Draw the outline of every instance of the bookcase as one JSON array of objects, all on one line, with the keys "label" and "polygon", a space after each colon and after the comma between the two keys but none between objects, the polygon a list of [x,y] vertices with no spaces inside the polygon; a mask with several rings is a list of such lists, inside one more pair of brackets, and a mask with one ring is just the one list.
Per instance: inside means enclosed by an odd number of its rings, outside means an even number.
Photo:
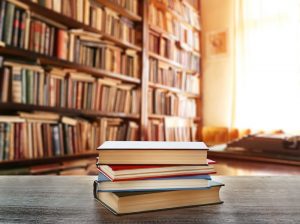
[{"label": "bookcase", "polygon": [[1,0],[0,5],[0,54],[1,58],[0,93],[0,168],[36,165],[85,158],[98,155],[94,148],[106,140],[152,140],[185,141],[199,140],[202,124],[201,52],[200,0],[194,0],[42,0]]}]

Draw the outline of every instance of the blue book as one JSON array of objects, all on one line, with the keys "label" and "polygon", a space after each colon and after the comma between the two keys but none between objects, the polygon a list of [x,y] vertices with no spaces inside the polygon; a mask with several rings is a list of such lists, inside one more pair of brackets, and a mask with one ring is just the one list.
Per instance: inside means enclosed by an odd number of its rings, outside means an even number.
[{"label": "blue book", "polygon": [[163,191],[160,190],[156,191],[143,191],[103,192],[98,190],[99,184],[96,180],[94,183],[94,197],[103,205],[108,209],[115,214],[125,214],[149,211],[193,206],[218,204],[222,203],[219,194],[220,189],[223,185],[223,184],[209,180],[207,188],[200,188],[195,190]]},{"label": "blue book", "polygon": [[[211,179],[210,175],[191,175],[189,176],[184,176],[172,177],[168,177],[152,178],[148,178],[145,180],[171,180],[188,179],[202,179],[211,180]],[[102,173],[100,172],[98,175],[98,182],[99,182],[112,181]],[[138,181],[137,179],[136,181]]]},{"label": "blue book", "polygon": [[148,179],[140,180],[122,181],[112,182],[111,180],[101,173],[98,175],[97,190],[99,192],[133,192],[142,191],[140,192],[149,191],[159,191],[182,190],[193,190],[208,189],[216,182],[212,182],[209,175],[185,176],[179,177],[157,178]]}]

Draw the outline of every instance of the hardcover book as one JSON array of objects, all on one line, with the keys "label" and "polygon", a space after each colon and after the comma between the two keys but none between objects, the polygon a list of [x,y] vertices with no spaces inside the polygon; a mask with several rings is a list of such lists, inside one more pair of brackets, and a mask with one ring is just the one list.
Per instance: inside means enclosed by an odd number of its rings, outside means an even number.
[{"label": "hardcover book", "polygon": [[117,215],[149,211],[169,209],[183,207],[197,206],[201,205],[218,204],[222,203],[219,196],[219,192],[223,184],[212,181],[209,181],[209,187],[199,190],[190,190],[172,191],[138,192],[98,192],[98,185],[96,181],[94,183],[94,197],[98,200],[108,209],[113,213]]},{"label": "hardcover book", "polygon": [[147,165],[156,164],[170,164],[193,165],[200,165],[207,164],[207,155],[208,147],[202,142],[166,142],[144,141],[106,141],[98,148],[99,152],[99,158],[98,163],[101,164],[149,164]]}]

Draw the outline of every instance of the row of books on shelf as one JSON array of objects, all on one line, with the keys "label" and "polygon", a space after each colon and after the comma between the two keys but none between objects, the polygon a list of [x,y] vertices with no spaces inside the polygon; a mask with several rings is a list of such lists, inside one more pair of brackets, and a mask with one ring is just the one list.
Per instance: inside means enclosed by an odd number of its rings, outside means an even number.
[{"label": "row of books on shelf", "polygon": [[0,116],[0,161],[6,160],[29,159],[68,155],[82,153],[93,150],[99,145],[108,140],[137,140],[138,136],[138,127],[137,123],[130,121],[126,121],[116,118],[101,118],[91,121],[80,118],[61,117],[60,115],[52,113],[38,112],[30,113],[20,112],[16,115],[11,115],[7,116],[3,115]]},{"label": "row of books on shelf", "polygon": [[[118,13],[104,6],[97,1],[93,0],[59,0],[58,2],[52,3],[51,0],[44,1],[36,0],[32,0],[35,2],[45,7],[53,10],[96,29],[112,36],[131,43],[136,45],[136,31],[134,27],[134,23],[128,19],[124,17],[118,15]],[[138,5],[138,0],[124,0],[122,1],[111,1],[111,2],[127,9],[137,15]]]},{"label": "row of books on shelf", "polygon": [[80,73],[75,70],[67,69],[53,68],[45,70],[42,66],[26,64],[19,62],[5,60],[0,71],[0,101],[4,103],[9,102],[46,106],[79,109],[107,112],[119,112],[135,114],[139,114],[140,108],[140,90],[133,85],[123,83],[119,80],[104,78],[96,78],[88,74]]},{"label": "row of books on shelf", "polygon": [[200,58],[199,54],[195,53],[196,52],[186,50],[183,46],[178,46],[175,41],[159,34],[154,32],[150,32],[149,35],[149,51],[159,55],[176,63],[188,70],[199,72],[200,70]]},{"label": "row of books on shelf", "polygon": [[66,49],[65,59],[82,65],[103,69],[104,70],[126,75],[131,77],[138,78],[140,77],[140,58],[136,51],[128,49],[124,50],[114,45],[110,42],[100,40],[101,36],[93,33],[82,31],[84,30],[70,30],[70,41],[68,50]]},{"label": "row of books on shelf", "polygon": [[[1,18],[0,23],[0,41],[8,45],[32,50],[39,53],[52,56],[56,56],[62,59],[66,59],[68,47],[73,47],[69,45],[70,35],[66,27],[51,20],[43,16],[30,12],[28,6],[18,1],[13,0],[5,0],[1,2],[0,9]],[[106,34],[110,35],[120,40],[136,44],[136,40],[139,40],[140,36],[136,34],[137,31],[133,28],[131,23],[125,19],[121,19],[117,20],[115,14],[111,15],[113,13],[108,9],[103,11],[102,17],[97,19],[102,19],[103,29],[99,30]]]},{"label": "row of books on shelf", "polygon": [[[80,22],[83,22],[88,21],[89,15],[91,13],[90,6],[97,3],[97,1],[95,0],[31,0],[31,1],[47,8],[55,11],[64,15],[72,18]],[[137,0],[107,0],[110,2],[129,11],[134,14],[138,15],[138,11],[139,1]],[[100,3],[98,7],[101,7]]]},{"label": "row of books on shelf", "polygon": [[191,98],[174,93],[168,91],[163,89],[155,89],[149,88],[148,95],[148,113],[151,114],[168,115],[172,116],[189,117],[196,117],[196,100],[195,98]]},{"label": "row of books on shelf", "polygon": [[186,92],[191,93],[199,94],[200,88],[199,77],[195,74],[180,70],[169,64],[150,57],[149,60],[149,81],[151,82],[160,84],[171,87],[174,87]]},{"label": "row of books on shelf", "polygon": [[194,141],[196,140],[196,136],[197,126],[193,121],[193,119],[186,118],[170,117],[165,117],[163,120],[159,119],[149,119],[148,124],[148,130],[147,128],[148,134],[148,140],[153,141]]},{"label": "row of books on shelf", "polygon": [[176,10],[176,14],[172,13],[174,10],[170,7],[171,10],[167,10],[163,8],[159,7],[156,0],[155,0],[150,3],[149,8],[149,24],[155,27],[158,27],[171,34],[184,39],[185,29],[187,29],[198,36],[200,28],[199,16],[195,10],[179,1],[167,1],[169,2],[173,2],[175,6]]}]

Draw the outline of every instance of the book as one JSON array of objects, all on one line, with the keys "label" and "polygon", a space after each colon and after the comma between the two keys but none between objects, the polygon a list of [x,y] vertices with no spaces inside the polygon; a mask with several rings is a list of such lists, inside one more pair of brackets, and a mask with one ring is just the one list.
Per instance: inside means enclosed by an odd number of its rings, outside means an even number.
[{"label": "book", "polygon": [[167,209],[183,207],[197,206],[201,205],[218,204],[222,203],[219,196],[219,192],[223,184],[212,181],[209,181],[209,185],[207,188],[199,190],[191,190],[169,191],[141,192],[98,192],[98,185],[96,181],[94,183],[94,197],[98,200],[108,209],[113,213],[117,215],[133,213]]},{"label": "book", "polygon": [[199,166],[178,166],[158,165],[154,166],[144,165],[143,166],[139,165],[124,166],[120,165],[98,165],[98,169],[108,178],[112,181],[134,180],[163,177],[185,176],[202,175],[206,175],[215,173],[214,167],[212,166],[213,162],[208,159],[208,164]]},{"label": "book", "polygon": [[99,151],[99,156],[98,163],[101,164],[166,164],[191,165],[198,165],[207,164],[207,153],[208,149],[206,145],[202,142],[157,142],[132,141],[107,141],[97,148]]},{"label": "book", "polygon": [[3,35],[3,40],[6,44],[11,45],[12,41],[13,28],[15,5],[13,3],[9,2],[7,2],[5,10],[5,16],[4,25],[3,29],[5,29],[5,32],[3,32],[4,36]]},{"label": "book", "polygon": [[113,182],[103,174],[99,172],[98,179],[98,183],[97,192],[136,192],[143,191],[141,192],[149,191],[153,192],[154,191],[158,191],[181,190],[197,190],[209,187],[209,180],[211,180],[210,176],[206,175],[188,176],[175,177],[153,178],[137,180],[133,180],[125,181],[127,180],[119,181],[115,181]]},{"label": "book", "polygon": [[[151,141],[164,141],[165,139],[165,128],[163,120],[157,119],[149,119],[148,122],[148,130],[147,128],[148,134],[148,139]],[[148,103],[148,110],[151,115],[153,109],[151,101]],[[149,99],[151,100],[151,98]]]}]

